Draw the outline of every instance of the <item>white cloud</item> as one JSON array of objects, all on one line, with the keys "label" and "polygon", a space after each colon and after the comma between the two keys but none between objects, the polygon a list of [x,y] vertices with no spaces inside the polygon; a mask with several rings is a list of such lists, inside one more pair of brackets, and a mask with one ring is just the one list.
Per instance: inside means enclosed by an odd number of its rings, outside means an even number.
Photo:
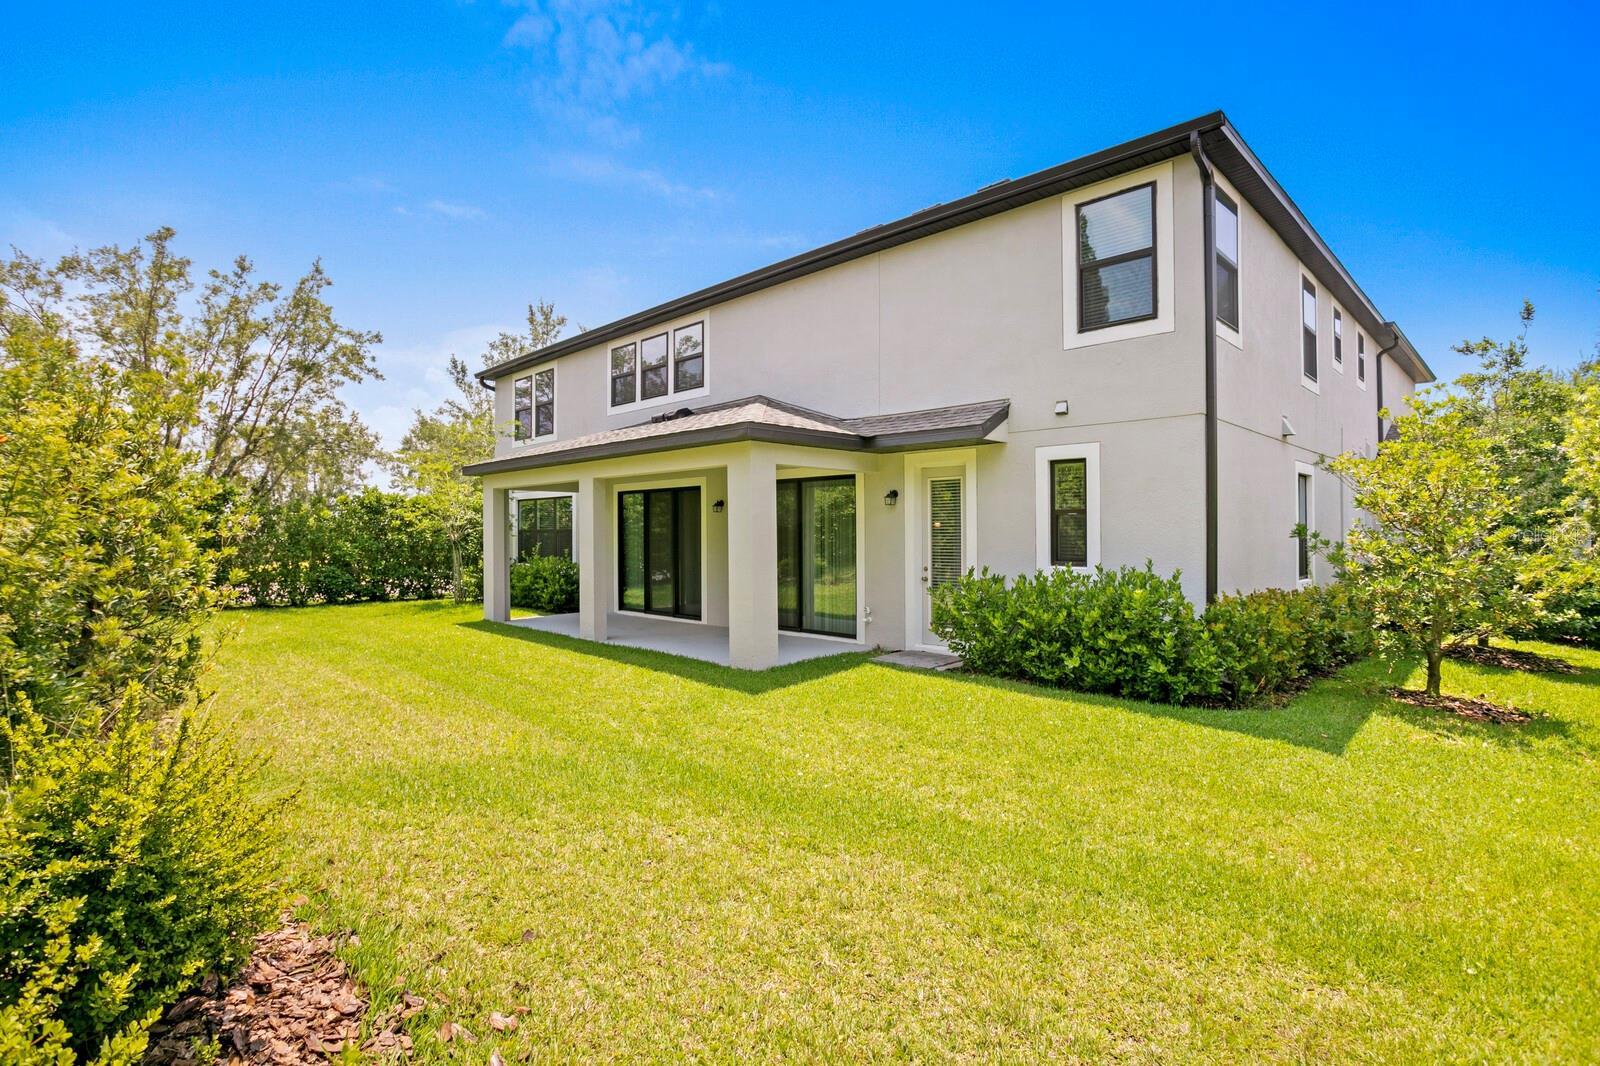
[{"label": "white cloud", "polygon": [[659,27],[661,16],[604,0],[526,0],[523,11],[505,34],[504,45],[527,52],[536,64],[533,86],[536,104],[552,116],[586,132],[594,140],[614,146],[633,142],[640,132],[624,115],[626,106],[684,79],[720,76],[728,71],[727,65],[703,59],[691,43],[678,41]]},{"label": "white cloud", "polygon": [[434,213],[453,220],[472,221],[484,219],[487,215],[482,209],[473,205],[436,199],[432,199],[425,205],[427,210]]},{"label": "white cloud", "polygon": [[550,158],[549,171],[558,177],[611,187],[633,189],[680,204],[713,202],[723,196],[717,189],[673,180],[655,169],[633,167],[607,156],[588,153],[566,153]]}]

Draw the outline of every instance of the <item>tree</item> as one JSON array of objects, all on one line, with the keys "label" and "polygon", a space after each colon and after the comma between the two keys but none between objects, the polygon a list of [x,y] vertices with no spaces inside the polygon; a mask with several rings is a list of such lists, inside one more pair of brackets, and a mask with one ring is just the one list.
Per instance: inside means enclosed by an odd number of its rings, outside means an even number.
[{"label": "tree", "polygon": [[[494,451],[497,432],[494,416],[493,394],[478,383],[466,360],[452,353],[448,366],[456,392],[432,412],[415,411],[413,425],[388,461],[398,482],[432,502],[442,518],[451,550],[452,581],[458,602],[470,595],[463,577],[467,545],[475,543],[481,528],[481,499],[476,481],[461,474],[462,466],[488,458]],[[484,368],[550,344],[558,337],[567,320],[548,303],[540,302],[527,306],[527,333],[502,332],[488,344],[480,359]]]},{"label": "tree", "polygon": [[1332,459],[1327,466],[1350,485],[1354,505],[1370,517],[1350,530],[1343,549],[1344,571],[1371,606],[1382,647],[1423,653],[1427,664],[1426,693],[1438,697],[1444,646],[1452,638],[1500,627],[1519,612],[1525,597],[1516,579],[1518,554],[1511,543],[1518,530],[1508,521],[1515,504],[1514,488],[1502,474],[1491,443],[1479,432],[1462,400],[1425,389],[1411,397],[1410,411],[1395,420],[1399,439],[1384,443],[1371,458],[1350,452]]},{"label": "tree", "polygon": [[341,386],[379,375],[371,351],[382,336],[341,326],[323,295],[331,283],[319,261],[290,288],[256,279],[252,261],[241,255],[227,271],[211,270],[196,293],[189,260],[173,253],[174,230],[162,227],[128,250],[113,245],[65,256],[52,268],[19,252],[0,266],[0,292],[9,297],[12,324],[41,323],[47,315],[61,323],[84,354],[124,371],[154,374],[170,383],[169,394],[176,400],[192,382],[198,389],[198,408],[192,416],[180,405],[160,422],[165,441],[200,455],[199,472],[216,480],[244,484],[253,495],[269,498],[344,491],[360,483],[364,464],[377,456],[377,438],[337,396]]}]

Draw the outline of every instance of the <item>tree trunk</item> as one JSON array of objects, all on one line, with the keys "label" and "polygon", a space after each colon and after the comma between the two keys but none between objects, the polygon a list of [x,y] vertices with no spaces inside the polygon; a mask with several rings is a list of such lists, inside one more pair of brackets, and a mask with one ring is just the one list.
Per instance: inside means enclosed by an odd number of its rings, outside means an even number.
[{"label": "tree trunk", "polygon": [[1443,654],[1441,649],[1436,647],[1428,649],[1427,658],[1427,676],[1425,691],[1428,696],[1438,697],[1440,693]]},{"label": "tree trunk", "polygon": [[459,604],[467,601],[462,586],[462,577],[461,554],[459,542],[453,538],[450,542],[451,554],[451,571],[452,593],[454,601]]}]

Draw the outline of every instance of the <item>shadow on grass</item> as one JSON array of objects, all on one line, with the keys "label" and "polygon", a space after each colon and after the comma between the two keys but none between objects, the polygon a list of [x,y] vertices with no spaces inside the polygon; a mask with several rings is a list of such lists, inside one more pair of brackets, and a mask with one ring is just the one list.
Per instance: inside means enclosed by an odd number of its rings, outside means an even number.
[{"label": "shadow on grass", "polygon": [[456,623],[463,628],[672,675],[697,683],[752,695],[756,695],[812,681],[853,668],[871,656],[869,652],[848,652],[758,671],[742,670],[668,653],[613,644],[602,644],[574,637],[503,623],[476,620]]}]

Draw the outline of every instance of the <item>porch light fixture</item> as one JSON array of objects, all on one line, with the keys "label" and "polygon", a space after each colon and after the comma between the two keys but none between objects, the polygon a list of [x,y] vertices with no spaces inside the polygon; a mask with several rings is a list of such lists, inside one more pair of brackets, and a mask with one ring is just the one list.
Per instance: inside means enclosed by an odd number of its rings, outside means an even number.
[{"label": "porch light fixture", "polygon": [[893,508],[896,505],[899,495],[898,489],[891,489],[884,495],[883,500],[885,506]]},{"label": "porch light fixture", "polygon": [[712,504],[712,511],[719,514],[724,511],[725,501],[721,499],[719,499]]}]

